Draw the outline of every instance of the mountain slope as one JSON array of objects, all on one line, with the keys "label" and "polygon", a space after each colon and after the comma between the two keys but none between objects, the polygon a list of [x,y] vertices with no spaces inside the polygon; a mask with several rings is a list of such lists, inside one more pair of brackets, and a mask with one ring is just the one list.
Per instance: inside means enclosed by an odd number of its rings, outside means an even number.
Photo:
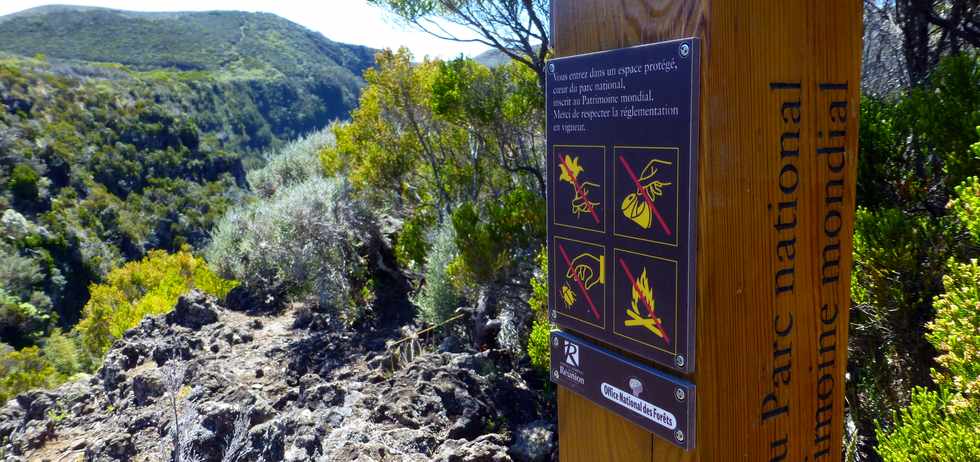
[{"label": "mountain slope", "polygon": [[225,138],[237,138],[238,144],[226,147],[259,150],[324,126],[334,119],[345,118],[356,103],[363,81],[360,76],[373,62],[373,49],[333,42],[319,34],[272,14],[228,11],[163,13],[141,13],[95,8],[48,6],[24,11],[0,18],[0,51],[30,57],[43,57],[53,62],[85,62],[114,67],[140,79],[174,80],[190,83],[192,88],[182,95],[200,105],[215,100],[237,99],[236,105],[255,106],[260,120],[245,119],[240,126],[208,126],[208,120],[201,123],[205,131],[223,130]]},{"label": "mountain slope", "polygon": [[32,9],[12,15],[0,22],[0,50],[29,56],[40,53],[57,58],[119,63],[137,68],[171,67],[183,70],[205,70],[243,68],[268,68],[289,76],[312,75],[333,68],[354,78],[373,63],[373,50],[366,47],[332,42],[321,35],[273,14],[230,11],[161,13],[141,13],[95,8],[61,7],[56,6]]},{"label": "mountain slope", "polygon": [[301,135],[321,129],[335,119],[346,118],[364,84],[359,74],[373,62],[371,49],[331,42],[322,36],[274,15],[236,12],[184,13],[134,13],[104,9],[54,6],[33,9],[0,18],[0,353],[6,344],[19,348],[39,344],[52,327],[72,328],[89,296],[87,287],[124,262],[142,258],[150,249],[180,250],[185,244],[197,249],[207,243],[214,219],[246,196],[245,170],[263,163],[263,154]]}]

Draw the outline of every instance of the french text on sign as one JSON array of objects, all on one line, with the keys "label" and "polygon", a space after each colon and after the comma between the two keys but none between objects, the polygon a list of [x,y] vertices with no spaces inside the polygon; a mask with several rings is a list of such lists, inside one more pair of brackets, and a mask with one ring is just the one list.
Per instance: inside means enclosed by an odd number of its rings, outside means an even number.
[{"label": "french text on sign", "polygon": [[548,232],[550,273],[549,308],[557,325],[687,374],[695,370],[695,273],[698,131],[700,88],[700,41],[694,38],[550,60],[547,80],[549,209]]}]

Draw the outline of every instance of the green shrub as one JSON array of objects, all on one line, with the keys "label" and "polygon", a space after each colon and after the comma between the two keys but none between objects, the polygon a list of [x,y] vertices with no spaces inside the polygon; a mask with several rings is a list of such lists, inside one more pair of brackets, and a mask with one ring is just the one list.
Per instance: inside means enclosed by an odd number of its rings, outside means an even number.
[{"label": "green shrub", "polygon": [[55,320],[55,316],[30,304],[8,293],[0,286],[0,340],[15,347],[21,347],[31,345],[35,343],[46,334]]},{"label": "green shrub", "polygon": [[425,267],[425,263],[432,244],[427,236],[435,224],[435,217],[423,209],[414,213],[404,223],[398,235],[394,250],[399,263],[404,267],[414,269]]},{"label": "green shrub", "polygon": [[922,324],[932,312],[932,298],[942,290],[942,280],[950,245],[955,243],[949,233],[953,219],[937,219],[895,208],[872,210],[860,208],[856,211],[851,292],[855,305],[851,317],[849,398],[854,405],[852,414],[865,435],[873,434],[875,422],[887,424],[892,415],[892,410],[908,404],[913,387],[930,385],[931,381],[926,365],[932,360],[933,351],[922,335]]},{"label": "green shrub", "polygon": [[914,148],[923,158],[918,162],[939,163],[941,171],[928,172],[934,175],[942,174],[945,185],[950,188],[960,183],[968,176],[980,171],[980,157],[975,156],[969,147],[977,141],[976,127],[980,125],[980,72],[980,54],[974,52],[947,57],[940,61],[931,74],[928,83],[925,87],[913,89],[899,105],[899,120],[914,136],[911,142]]},{"label": "green shrub", "polygon": [[536,259],[537,267],[531,280],[532,294],[528,302],[533,314],[532,327],[528,340],[527,352],[533,366],[547,375],[550,365],[550,333],[553,327],[548,315],[548,262],[547,247],[542,247]]},{"label": "green shrub", "polygon": [[878,429],[879,442],[876,450],[886,462],[920,462],[949,461],[964,462],[980,460],[980,435],[976,432],[980,425],[980,410],[977,403],[965,403],[962,395],[945,390],[933,391],[920,387],[913,391],[911,405],[894,414],[893,419],[899,424],[888,430]]},{"label": "green shrub", "polygon": [[[980,245],[980,180],[975,176],[967,179],[955,189],[955,198],[950,202],[950,207],[955,215],[965,227],[972,238],[975,245]],[[980,143],[973,146],[976,149],[978,157],[980,157]]]},{"label": "green shrub", "polygon": [[260,169],[249,172],[247,178],[252,189],[259,195],[266,198],[273,196],[277,191],[290,186],[302,183],[321,174],[321,168],[319,154],[321,150],[334,144],[334,138],[332,130],[328,128],[310,134],[304,137],[289,143],[270,157],[265,166]]},{"label": "green shrub", "polygon": [[37,198],[39,191],[38,185],[40,178],[39,174],[30,166],[26,164],[18,164],[12,169],[8,183],[8,187],[14,194],[18,198],[25,201],[31,201]]},{"label": "green shrub", "polygon": [[43,356],[62,377],[69,378],[78,373],[83,371],[84,364],[80,346],[80,340],[75,333],[69,334],[62,333],[61,330],[56,328],[52,332],[45,340],[42,348]]},{"label": "green shrub", "polygon": [[545,230],[545,203],[539,196],[525,189],[517,189],[497,200],[488,201],[480,207],[468,202],[456,209],[452,215],[452,219],[463,272],[462,276],[477,284],[486,284],[503,280],[521,252],[526,252],[529,246],[543,238]]},{"label": "green shrub", "polygon": [[76,328],[86,352],[91,358],[101,358],[115,339],[119,338],[125,331],[135,327],[144,316],[161,314],[171,311],[179,296],[194,288],[221,298],[237,283],[221,279],[210,271],[203,259],[194,256],[185,250],[172,254],[157,250],[151,252],[142,260],[128,263],[110,272],[105,282],[90,286],[90,298],[83,311],[83,318]]},{"label": "green shrub", "polygon": [[52,365],[46,361],[38,347],[28,347],[17,351],[9,352],[0,357],[0,403],[4,403],[15,395],[34,388],[55,386],[61,379]]},{"label": "green shrub", "polygon": [[373,219],[363,206],[351,197],[349,185],[342,179],[315,178],[282,190],[270,198],[232,209],[217,223],[212,241],[206,252],[207,259],[218,274],[241,281],[243,289],[263,299],[268,295],[284,294],[293,299],[314,299],[322,305],[345,310],[350,309],[352,280],[363,273],[363,264],[356,251],[373,238]]},{"label": "green shrub", "polygon": [[438,232],[434,233],[431,251],[425,269],[425,283],[414,302],[420,308],[419,313],[422,320],[433,325],[441,323],[450,318],[458,307],[461,300],[453,284],[449,270],[450,263],[458,256],[458,250],[456,246],[455,234],[452,227],[447,224],[439,228]]},{"label": "green shrub", "polygon": [[943,279],[946,292],[936,298],[934,305],[936,310],[935,319],[927,325],[930,332],[925,336],[940,354],[935,359],[941,368],[932,372],[933,378],[939,385],[972,396],[980,405],[980,267],[975,259],[970,262],[963,264],[950,261],[948,273]]},{"label": "green shrub", "polygon": [[879,439],[878,451],[886,461],[932,461],[936,460],[965,461],[980,460],[980,436],[976,433],[980,425],[980,265],[974,260],[968,263],[949,262],[949,271],[943,279],[945,292],[935,299],[936,319],[928,324],[929,332],[926,337],[939,353],[936,359],[939,368],[932,370],[932,375],[939,388],[938,392],[919,387],[913,390],[910,405],[893,415],[894,426],[879,426],[877,432]]}]

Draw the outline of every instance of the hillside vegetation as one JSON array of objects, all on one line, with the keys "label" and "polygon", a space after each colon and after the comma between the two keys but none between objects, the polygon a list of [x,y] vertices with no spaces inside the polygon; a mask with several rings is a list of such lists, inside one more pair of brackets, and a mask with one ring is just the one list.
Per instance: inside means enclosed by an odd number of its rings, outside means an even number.
[{"label": "hillside vegetation", "polygon": [[373,63],[373,51],[363,47],[339,44],[274,15],[235,12],[155,14],[72,7],[44,7],[0,18],[0,399],[31,387],[56,384],[75,373],[97,369],[109,344],[146,315],[165,312],[188,286],[222,295],[235,283],[215,280],[201,258],[192,254],[209,242],[213,225],[232,206],[249,202],[252,196],[245,171],[258,169],[288,141],[326,126],[331,120],[347,117],[360,92],[362,71]]},{"label": "hillside vegetation", "polygon": [[275,15],[232,11],[181,13],[137,13],[105,9],[55,6],[37,8],[0,18],[0,51],[31,57],[42,55],[49,59],[103,63],[137,78],[179,82],[183,106],[221,106],[215,100],[232,102],[229,107],[242,109],[240,114],[203,118],[197,122],[203,130],[220,132],[225,139],[250,150],[259,150],[322,127],[334,119],[345,117],[356,104],[364,70],[372,65],[374,50],[365,47],[332,42],[321,35]]}]

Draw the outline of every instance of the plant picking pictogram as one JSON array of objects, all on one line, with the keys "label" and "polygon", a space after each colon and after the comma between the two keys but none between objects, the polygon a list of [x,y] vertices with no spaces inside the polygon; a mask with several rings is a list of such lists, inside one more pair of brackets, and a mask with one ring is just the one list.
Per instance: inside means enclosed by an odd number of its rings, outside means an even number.
[{"label": "plant picking pictogram", "polygon": [[589,198],[589,194],[590,188],[597,189],[601,186],[596,183],[588,181],[580,180],[584,168],[579,161],[579,157],[575,157],[567,155],[559,155],[560,162],[558,166],[561,172],[560,180],[570,184],[574,190],[574,197],[571,203],[571,211],[577,217],[586,212],[590,214],[598,225],[600,218],[595,209],[601,204],[599,202],[593,201]]}]

